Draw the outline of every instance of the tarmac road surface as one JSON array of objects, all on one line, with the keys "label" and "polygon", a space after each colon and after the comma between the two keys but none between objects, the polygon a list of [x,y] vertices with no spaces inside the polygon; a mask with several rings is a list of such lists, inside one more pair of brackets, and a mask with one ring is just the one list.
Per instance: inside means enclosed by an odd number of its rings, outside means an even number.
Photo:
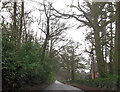
[{"label": "tarmac road surface", "polygon": [[73,90],[70,92],[84,92],[84,91],[78,88],[68,85],[62,83],[56,80],[56,81],[45,89],[46,90],[50,90],[48,91],[52,90],[56,90],[56,92],[57,92],[57,90],[65,91],[70,90],[68,91]]}]

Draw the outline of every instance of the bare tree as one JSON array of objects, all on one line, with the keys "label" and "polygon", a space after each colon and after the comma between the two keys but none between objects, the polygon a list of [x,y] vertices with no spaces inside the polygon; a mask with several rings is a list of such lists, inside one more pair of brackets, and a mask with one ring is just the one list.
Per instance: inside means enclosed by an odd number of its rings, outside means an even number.
[{"label": "bare tree", "polygon": [[[65,22],[61,21],[63,19],[58,18],[54,15],[55,13],[52,8],[52,2],[48,2],[47,0],[45,1],[42,2],[44,3],[40,3],[39,1],[39,5],[40,4],[42,8],[40,9],[38,9],[40,13],[40,16],[39,23],[38,23],[40,31],[44,33],[45,35],[45,39],[42,46],[41,55],[41,63],[43,63],[46,50],[49,48],[49,53],[51,58],[53,47],[58,40],[61,41],[59,40],[63,38],[61,37],[60,36],[64,33],[66,32],[64,31],[70,28],[70,25],[67,25],[67,22],[63,21]],[[44,20],[43,18],[44,15]]]},{"label": "bare tree", "polygon": [[[107,21],[103,23],[100,21],[102,21],[100,17],[103,13],[103,11],[105,15],[104,6],[109,3],[107,3],[103,2],[105,3],[96,2],[88,3],[90,2],[85,2],[85,5],[80,5],[79,0],[77,1],[78,5],[71,5],[70,7],[75,9],[79,11],[79,12],[83,14],[78,14],[74,12],[73,13],[73,14],[62,13],[58,11],[55,9],[54,9],[58,14],[58,16],[62,16],[61,15],[65,17],[66,18],[74,18],[78,21],[84,24],[82,25],[81,24],[78,28],[82,26],[86,26],[91,27],[89,28],[93,29],[93,33],[95,41],[95,49],[97,58],[99,71],[99,75],[102,77],[104,77],[106,73],[106,61],[104,59],[104,55],[102,51],[102,45],[109,42],[112,39],[110,39],[107,41],[104,40],[104,42],[101,42],[100,31],[106,26],[110,23],[115,21],[113,16],[113,19],[112,17],[110,21]],[[108,17],[104,16],[106,20],[106,18]]]},{"label": "bare tree", "polygon": [[21,39],[22,31],[23,23],[24,11],[24,2],[22,2],[21,9],[20,24],[20,27],[18,40],[18,50],[21,46]]}]

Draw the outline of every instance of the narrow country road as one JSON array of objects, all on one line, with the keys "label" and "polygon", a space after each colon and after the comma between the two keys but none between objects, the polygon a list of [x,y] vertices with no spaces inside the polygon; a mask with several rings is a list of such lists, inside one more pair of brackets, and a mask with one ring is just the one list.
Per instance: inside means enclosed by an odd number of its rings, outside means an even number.
[{"label": "narrow country road", "polygon": [[46,90],[64,90],[62,91],[67,90],[72,90],[73,92],[77,92],[75,91],[80,92],[85,92],[83,91],[82,90],[72,86],[64,84],[56,80],[55,83],[52,84],[45,89]]}]

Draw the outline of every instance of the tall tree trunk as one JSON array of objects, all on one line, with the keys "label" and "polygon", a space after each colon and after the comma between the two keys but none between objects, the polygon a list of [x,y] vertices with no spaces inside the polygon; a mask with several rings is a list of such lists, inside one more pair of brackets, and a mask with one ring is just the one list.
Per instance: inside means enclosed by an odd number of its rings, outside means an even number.
[{"label": "tall tree trunk", "polygon": [[74,75],[74,69],[72,65],[72,72],[71,70],[72,77],[72,81],[74,81],[75,80]]},{"label": "tall tree trunk", "polygon": [[22,30],[22,26],[23,22],[21,21],[23,21],[24,13],[24,2],[22,2],[21,11],[20,24],[19,36],[18,41],[18,50],[21,46],[21,40]]},{"label": "tall tree trunk", "polygon": [[[94,35],[95,41],[95,46],[96,50],[95,48],[96,54],[98,67],[99,77],[105,77],[106,69],[105,70],[106,64],[106,63],[104,59],[104,54],[103,56],[102,48],[100,40],[100,35],[99,34],[101,29],[98,22],[99,16],[100,15],[99,12],[99,6],[98,8],[99,2],[95,2],[91,5],[93,5],[93,7],[91,11],[92,14],[94,19],[95,20],[91,21],[93,24]],[[96,6],[96,10],[95,8]]]},{"label": "tall tree trunk", "polygon": [[119,17],[119,10],[118,6],[119,8],[119,3],[116,3],[116,26],[115,39],[115,45],[114,52],[114,56],[113,69],[114,74],[118,74],[118,68],[117,70],[118,66],[119,50],[118,52],[119,49],[118,46],[119,46],[118,42],[119,44],[119,19],[118,21]]},{"label": "tall tree trunk", "polygon": [[41,64],[43,64],[44,60],[45,52],[47,45],[47,43],[49,39],[49,20],[50,20],[48,16],[47,18],[47,32],[46,37],[44,43],[42,47],[41,58]]},{"label": "tall tree trunk", "polygon": [[117,60],[118,64],[118,78],[117,85],[118,83],[117,89],[120,90],[120,55],[119,57],[120,53],[120,0],[117,4],[118,13],[117,16],[118,25],[117,23],[118,28],[117,26],[118,30],[118,37],[117,35],[118,39],[118,47],[117,45],[118,49],[118,55],[117,53],[118,57],[118,62]]},{"label": "tall tree trunk", "polygon": [[[118,74],[116,75],[120,76],[120,55],[119,57],[120,53],[120,2],[117,2],[116,5],[116,27],[115,40],[115,46],[114,59],[113,68],[114,74]],[[117,89],[120,89],[120,79],[118,76],[117,83]]]},{"label": "tall tree trunk", "polygon": [[113,57],[113,35],[112,28],[113,30],[112,26],[112,22],[110,25],[110,32],[111,36],[109,37],[111,37],[110,48],[110,56],[109,60],[110,60],[109,68],[109,72],[111,75],[113,70],[112,69]]},{"label": "tall tree trunk", "polygon": [[95,34],[94,32],[95,37],[95,41],[96,53],[98,66],[99,75],[102,77],[104,77],[105,73],[105,63],[103,55],[101,48],[100,39],[99,38],[99,34],[98,30],[95,30]]},{"label": "tall tree trunk", "polygon": [[118,43],[117,49],[119,50],[117,50],[118,52],[117,51],[118,55],[117,53],[118,57],[118,66],[119,64],[118,69],[118,73],[120,76],[120,55],[119,57],[120,53],[120,0],[117,4],[117,13],[118,11],[117,16],[117,27],[118,25],[117,29],[117,33],[118,37],[117,35]]},{"label": "tall tree trunk", "polygon": [[73,82],[75,79],[75,70],[74,67],[75,69],[74,63],[75,59],[74,61],[74,48],[72,52],[72,53],[71,66],[71,77]]},{"label": "tall tree trunk", "polygon": [[[106,40],[106,27],[102,27],[101,30],[102,28],[101,32],[102,36],[101,34],[101,42],[105,42]],[[104,56],[104,60],[107,61],[107,48],[106,44],[104,45],[102,45],[102,51]],[[103,15],[101,13],[101,21],[103,21],[102,25],[104,23],[106,23],[106,20],[103,20]]]},{"label": "tall tree trunk", "polygon": [[95,42],[95,46],[96,50],[95,48],[96,52],[97,59],[98,67],[99,75],[100,77],[104,77],[105,75],[105,70],[106,72],[105,67],[105,63],[103,54],[100,41],[99,29],[98,20],[98,16],[96,16],[95,12],[94,14],[94,32]]},{"label": "tall tree trunk", "polygon": [[28,35],[26,26],[25,19],[24,17],[24,29],[25,27],[24,34],[24,43],[27,43]]},{"label": "tall tree trunk", "polygon": [[16,41],[17,39],[16,40],[17,35],[16,24],[16,16],[17,4],[18,3],[14,2],[14,7],[13,5],[14,10],[13,21],[13,28],[12,35],[12,39]]},{"label": "tall tree trunk", "polygon": [[50,46],[49,57],[52,58],[52,53],[53,43],[53,39],[51,39],[50,44]]},{"label": "tall tree trunk", "polygon": [[[95,79],[95,65],[94,54],[93,50],[92,51],[90,55],[92,60],[91,65],[91,75],[92,79]],[[94,48],[93,47],[92,45],[92,49]]]}]

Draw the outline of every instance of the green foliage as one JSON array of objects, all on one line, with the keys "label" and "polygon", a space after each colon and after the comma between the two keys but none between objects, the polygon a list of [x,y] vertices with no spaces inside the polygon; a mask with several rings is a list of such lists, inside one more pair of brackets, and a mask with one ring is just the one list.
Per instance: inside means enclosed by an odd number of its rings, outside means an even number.
[{"label": "green foliage", "polygon": [[4,90],[13,89],[17,89],[23,86],[23,85],[36,84],[46,83],[50,83],[54,81],[54,72],[50,63],[51,62],[47,54],[45,56],[45,60],[43,65],[41,65],[40,58],[41,58],[40,54],[41,50],[40,48],[40,44],[29,41],[25,44],[22,44],[22,46],[18,52],[17,47],[14,43],[14,41],[10,40],[5,36],[7,35],[3,34],[2,45],[3,43],[2,56],[2,63],[3,77],[3,88]]},{"label": "green foliage", "polygon": [[73,81],[76,83],[84,85],[83,84],[85,85],[97,87],[107,89],[116,89],[117,85],[116,86],[118,76],[116,75],[112,75],[114,76],[109,76],[105,78],[100,78],[92,80],[93,79],[85,80],[79,80]]}]

